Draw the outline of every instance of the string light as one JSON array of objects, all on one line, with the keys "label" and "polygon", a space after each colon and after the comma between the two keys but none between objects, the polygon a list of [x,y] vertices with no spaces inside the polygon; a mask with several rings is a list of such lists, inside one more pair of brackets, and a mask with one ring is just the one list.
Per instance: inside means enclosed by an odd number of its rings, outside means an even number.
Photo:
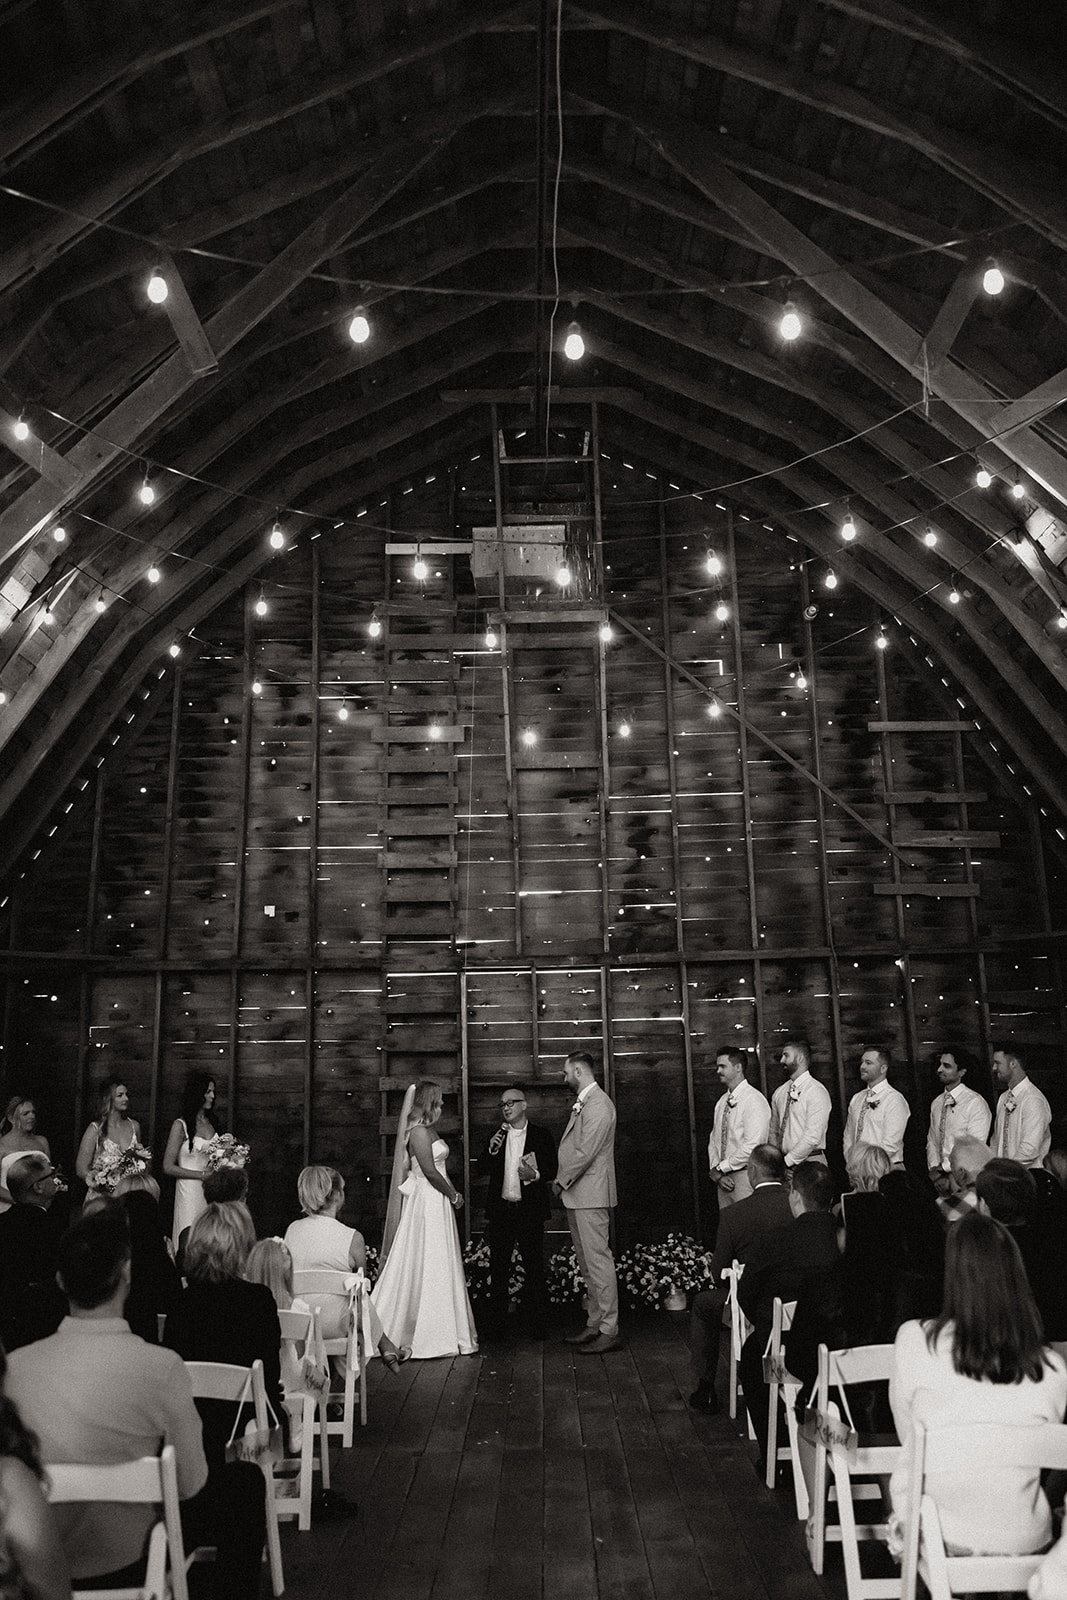
[{"label": "string light", "polygon": [[924,536],[924,544],[930,548],[934,548],[938,543],[938,535],[932,528],[928,528]]},{"label": "string light", "polygon": [[994,259],[990,258],[983,276],[983,289],[989,296],[997,296],[1002,292],[1005,286],[1005,277]]},{"label": "string light", "polygon": [[364,306],[358,305],[348,327],[348,334],[353,343],[362,344],[368,341],[371,331],[369,320]]},{"label": "string light", "polygon": [[0,705],[3,705],[7,703],[7,696],[6,691],[0,690]]},{"label": "string light", "polygon": [[958,585],[958,579],[954,575],[951,588],[948,595],[948,600],[951,605],[958,605],[962,597]]},{"label": "string light", "polygon": [[26,441],[30,435],[30,429],[22,414],[21,414],[13,426],[14,437],[21,442]]},{"label": "string light", "polygon": [[888,648],[888,638],[883,628],[879,632],[875,640],[875,646],[880,650],[884,650]]},{"label": "string light", "polygon": [[852,542],[857,536],[857,530],[856,525],[851,513],[846,513],[846,517],[840,529],[840,536],[844,542]]},{"label": "string light", "polygon": [[375,612],[369,622],[367,631],[369,636],[373,639],[380,637],[382,630],[382,623]]},{"label": "string light", "polygon": [[338,711],[339,720],[343,722],[347,721],[349,717],[349,711],[346,703],[343,702]]},{"label": "string light", "polygon": [[169,655],[173,658],[179,657],[181,653],[181,647],[176,641],[169,646]]},{"label": "string light", "polygon": [[420,582],[424,581],[429,575],[429,566],[421,554],[417,556],[413,566],[413,575],[416,580]]},{"label": "string light", "polygon": [[604,622],[599,629],[599,637],[602,643],[610,643],[614,637],[614,632],[610,622]]},{"label": "string light", "polygon": [[722,709],[720,704],[717,699],[712,698],[709,703],[707,711],[707,715],[713,720],[720,718],[722,714]]},{"label": "string light", "polygon": [[1026,492],[1024,484],[1017,479],[1011,486],[1010,492],[1013,498],[1018,499],[1022,499]]},{"label": "string light", "polygon": [[265,617],[268,613],[269,609],[268,604],[261,593],[254,606],[255,614],[260,617]]},{"label": "string light", "polygon": [[558,587],[565,588],[570,585],[572,579],[572,575],[569,568],[565,564],[561,564],[557,569],[555,575],[555,581]]},{"label": "string light", "polygon": [[836,589],[838,582],[837,576],[831,568],[826,574],[824,580],[824,585],[827,589],[832,590]]},{"label": "string light", "polygon": [[157,305],[165,302],[169,293],[169,287],[166,280],[156,268],[148,281],[146,292],[149,301]]},{"label": "string light", "polygon": [[428,732],[430,740],[439,741],[442,737],[443,730],[439,724],[435,722],[430,724]]},{"label": "string light", "polygon": [[54,620],[54,613],[47,602],[41,613],[41,621],[45,624],[51,624]]},{"label": "string light", "polygon": [[97,614],[101,614],[105,612],[107,608],[107,602],[102,590],[98,595],[94,603],[94,608]]},{"label": "string light", "polygon": [[1067,629],[1067,606],[1060,611],[1056,619],[1056,625],[1059,629],[1063,630]]},{"label": "string light", "polygon": [[975,482],[977,486],[982,489],[987,489],[992,485],[993,479],[992,475],[984,466],[979,466],[975,476]]},{"label": "string light", "polygon": [[524,745],[528,747],[534,746],[537,742],[538,736],[535,730],[530,728],[522,729],[521,740]]},{"label": "string light", "polygon": [[53,540],[59,545],[67,541],[67,533],[65,529],[62,525],[56,525],[52,531]]},{"label": "string light", "polygon": [[499,641],[497,632],[491,626],[487,628],[484,641],[487,648],[491,650],[496,649]]},{"label": "string light", "polygon": [[255,679],[252,683],[251,687],[251,691],[254,696],[258,696],[262,694],[263,687],[262,683],[259,679]]},{"label": "string light", "polygon": [[723,562],[716,552],[710,551],[706,559],[706,569],[709,575],[713,577],[719,576],[723,570]]},{"label": "string light", "polygon": [[729,610],[725,602],[721,601],[715,608],[714,617],[718,622],[723,623],[729,619]]},{"label": "string light", "polygon": [[275,550],[281,550],[284,546],[285,541],[284,532],[276,519],[269,536],[269,543],[271,548]]},{"label": "string light", "polygon": [[150,505],[154,503],[156,499],[156,491],[149,481],[147,473],[138,492],[138,496],[142,504],[146,505]]},{"label": "string light", "polygon": [[805,690],[808,685],[808,680],[803,672],[798,672],[796,679],[796,685],[798,689]]},{"label": "string light", "polygon": [[570,361],[578,361],[585,355],[585,344],[579,323],[575,320],[568,325],[563,347],[563,353]]},{"label": "string light", "polygon": [[787,342],[792,342],[799,338],[803,330],[803,322],[793,301],[787,301],[779,325],[779,333],[782,339]]},{"label": "string light", "polygon": [[162,575],[160,569],[155,566],[151,566],[148,570],[146,574],[147,581],[152,584],[158,584],[161,580]]}]

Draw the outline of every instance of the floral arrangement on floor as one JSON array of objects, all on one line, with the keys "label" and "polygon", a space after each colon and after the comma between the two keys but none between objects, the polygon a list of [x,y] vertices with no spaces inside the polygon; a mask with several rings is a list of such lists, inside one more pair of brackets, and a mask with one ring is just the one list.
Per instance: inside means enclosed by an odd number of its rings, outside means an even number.
[{"label": "floral arrangement on floor", "polygon": [[151,1150],[134,1140],[126,1149],[122,1150],[113,1147],[111,1151],[100,1150],[86,1179],[87,1187],[105,1195],[112,1195],[120,1179],[150,1171],[151,1163]]},{"label": "floral arrangement on floor", "polygon": [[621,1293],[633,1304],[659,1308],[673,1289],[688,1293],[711,1286],[711,1252],[703,1250],[690,1236],[670,1233],[662,1243],[636,1245],[619,1256],[616,1263]]},{"label": "floral arrangement on floor", "polygon": [[248,1164],[250,1153],[249,1145],[238,1142],[231,1133],[215,1134],[206,1147],[206,1171],[215,1172],[225,1169],[242,1169]]},{"label": "floral arrangement on floor", "polygon": [[580,1273],[573,1245],[569,1245],[551,1255],[547,1265],[546,1278],[548,1297],[552,1305],[569,1305],[585,1294],[585,1286]]},{"label": "floral arrangement on floor", "polygon": [[[490,1285],[490,1254],[488,1242],[483,1238],[476,1243],[472,1240],[464,1247],[463,1262],[470,1301],[488,1301]],[[517,1301],[524,1285],[524,1270],[518,1251],[514,1248],[511,1261],[508,1288],[510,1301]]]},{"label": "floral arrangement on floor", "polygon": [[365,1253],[366,1258],[364,1270],[364,1274],[367,1281],[372,1286],[376,1281],[380,1271],[380,1255],[378,1249],[372,1246],[367,1246]]}]

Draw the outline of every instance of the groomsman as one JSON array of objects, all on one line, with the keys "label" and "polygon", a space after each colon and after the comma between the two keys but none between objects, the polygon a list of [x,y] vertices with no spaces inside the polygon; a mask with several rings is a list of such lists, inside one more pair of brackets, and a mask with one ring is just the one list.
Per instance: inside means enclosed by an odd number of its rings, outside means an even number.
[{"label": "groomsman", "polygon": [[831,1109],[829,1092],[810,1074],[810,1046],[805,1039],[788,1039],[781,1049],[779,1059],[787,1074],[787,1081],[778,1087],[772,1097],[772,1114],[769,1141],[782,1150],[787,1168],[791,1169],[805,1161],[815,1161],[826,1165],[826,1132]]},{"label": "groomsman", "polygon": [[936,1071],[942,1090],[931,1106],[927,1145],[927,1159],[929,1175],[940,1195],[947,1193],[951,1183],[953,1147],[960,1138],[973,1139],[984,1145],[988,1139],[992,1117],[989,1106],[983,1097],[963,1082],[969,1064],[966,1056],[960,1051],[953,1049],[941,1051]]},{"label": "groomsman", "polygon": [[993,1076],[1005,1086],[998,1099],[992,1147],[995,1155],[1012,1159],[1029,1168],[1040,1168],[1050,1147],[1051,1109],[1047,1100],[1026,1074],[1024,1056],[1017,1047],[1005,1044],[997,1047],[993,1056]]},{"label": "groomsman", "polygon": [[865,1086],[853,1096],[849,1104],[843,1143],[844,1158],[847,1169],[854,1146],[861,1143],[870,1144],[885,1150],[893,1167],[903,1167],[903,1141],[906,1126],[910,1116],[910,1107],[905,1097],[887,1082],[892,1057],[887,1049],[867,1048],[860,1059],[859,1074]]},{"label": "groomsman", "polygon": [[556,1179],[552,1187],[565,1206],[578,1263],[587,1291],[587,1327],[567,1340],[585,1354],[601,1354],[621,1348],[618,1330],[618,1294],[616,1270],[609,1240],[610,1210],[617,1201],[614,1156],[616,1114],[613,1102],[595,1081],[593,1059],[587,1052],[572,1052],[565,1061],[563,1075],[567,1086],[576,1092],[576,1100],[559,1146]]},{"label": "groomsman", "polygon": [[718,1190],[719,1211],[752,1194],[752,1185],[747,1169],[748,1160],[756,1146],[766,1143],[770,1125],[771,1109],[766,1097],[745,1079],[746,1053],[739,1049],[724,1045],[716,1054],[716,1072],[726,1091],[716,1103],[708,1149],[710,1175]]}]

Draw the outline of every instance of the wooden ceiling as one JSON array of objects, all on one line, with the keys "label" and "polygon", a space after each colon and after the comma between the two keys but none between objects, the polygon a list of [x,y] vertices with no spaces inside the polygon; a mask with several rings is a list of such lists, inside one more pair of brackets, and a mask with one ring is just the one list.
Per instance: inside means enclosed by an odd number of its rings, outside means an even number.
[{"label": "wooden ceiling", "polygon": [[[603,392],[601,440],[688,488],[716,488],[833,563],[921,641],[1020,764],[1053,818],[1067,819],[1067,575],[1067,199],[1067,55],[1054,7],[1028,0],[652,0],[652,4],[394,0],[108,0],[3,0],[0,4],[0,439],[0,818],[32,812],[38,775],[72,749],[90,750],[173,640],[264,568],[276,507],[292,535],[350,518],[358,537],[382,540],[383,528],[356,520],[368,498],[449,463],[490,435],[486,391],[522,395],[537,436],[550,405],[565,416],[571,386]],[[580,319],[589,353],[572,368],[557,350],[569,319]],[[144,285],[156,266],[175,284],[166,308],[148,305]],[[786,345],[777,325],[787,299],[802,312],[804,336]],[[373,337],[356,348],[346,329],[356,303],[367,306]],[[990,256],[1008,279],[995,299],[980,286]],[[146,475],[160,493],[149,509],[135,495]],[[974,486],[979,462],[995,476],[988,490]],[[847,510],[860,537],[841,544]]]}]

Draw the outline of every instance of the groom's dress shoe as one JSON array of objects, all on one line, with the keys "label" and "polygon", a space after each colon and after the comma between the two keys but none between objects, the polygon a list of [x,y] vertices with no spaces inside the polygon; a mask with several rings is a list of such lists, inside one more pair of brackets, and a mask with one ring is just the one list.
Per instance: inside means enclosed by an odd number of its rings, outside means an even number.
[{"label": "groom's dress shoe", "polygon": [[590,1341],[585,1342],[581,1345],[578,1353],[593,1355],[598,1355],[613,1351],[621,1350],[623,1347],[621,1339],[617,1336],[612,1336],[601,1333]]},{"label": "groom's dress shoe", "polygon": [[565,1342],[574,1345],[583,1345],[588,1343],[601,1337],[599,1329],[588,1327],[573,1335],[565,1336]]}]

